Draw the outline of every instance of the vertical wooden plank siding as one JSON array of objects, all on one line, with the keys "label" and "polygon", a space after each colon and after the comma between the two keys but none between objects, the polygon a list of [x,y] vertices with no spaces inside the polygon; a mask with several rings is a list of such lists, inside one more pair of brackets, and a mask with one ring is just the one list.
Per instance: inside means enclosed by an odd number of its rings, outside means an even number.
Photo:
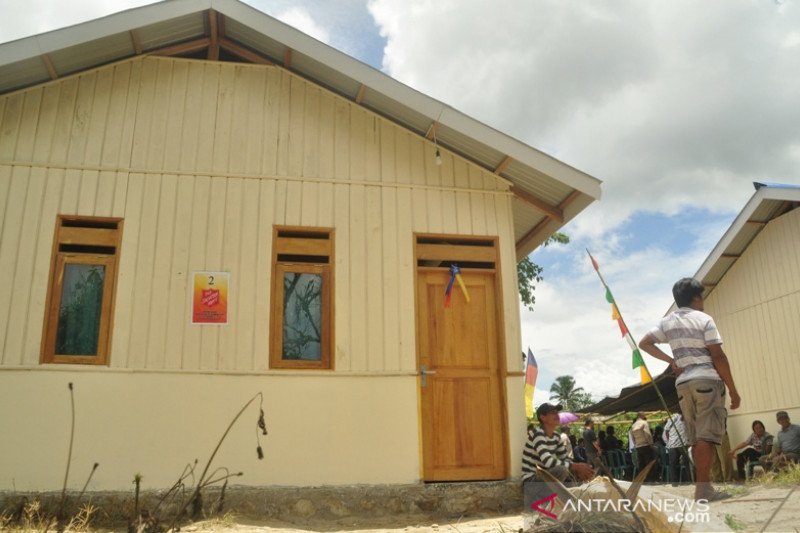
[{"label": "vertical wooden plank siding", "polygon": [[238,254],[239,258],[238,273],[232,306],[236,306],[235,325],[237,329],[236,342],[236,357],[233,368],[255,369],[254,352],[254,338],[252,332],[259,329],[259,325],[255,320],[258,302],[262,293],[255,290],[259,268],[265,268],[269,261],[260,265],[258,261],[259,229],[258,223],[259,211],[259,182],[255,180],[243,180],[241,216],[241,236]]},{"label": "vertical wooden plank siding", "polygon": [[365,199],[365,187],[361,185],[352,185],[350,189],[350,206],[348,227],[350,232],[348,262],[350,266],[348,285],[350,311],[349,316],[350,360],[351,365],[350,370],[362,370],[368,368],[368,342],[367,307],[368,297],[367,292],[370,288],[367,284],[367,270],[366,257],[367,243]]},{"label": "vertical wooden plank siding", "polygon": [[399,342],[400,371],[415,371],[417,366],[416,358],[415,301],[415,279],[416,267],[413,254],[414,246],[413,240],[406,237],[412,233],[412,199],[411,190],[404,188],[398,188],[397,195],[397,229],[396,234],[397,258],[397,278]]},{"label": "vertical wooden plank siding", "polygon": [[[434,144],[322,88],[276,67],[167,58],[141,57],[0,97],[0,267],[13,282],[0,285],[0,365],[38,365],[55,221],[58,213],[123,217],[110,363],[113,368],[267,371],[273,225],[327,226],[334,229],[335,372],[414,373],[416,364],[413,240],[415,232],[499,236],[507,345],[511,354],[518,324],[510,198],[503,183],[486,171],[440,148],[443,164],[436,165]],[[190,324],[192,270],[223,270],[232,273],[228,326],[199,326]]]},{"label": "vertical wooden plank siding", "polygon": [[[11,289],[9,314],[24,317],[28,316],[28,307],[34,262],[36,239],[38,232],[38,222],[41,215],[41,202],[44,196],[44,188],[45,182],[42,169],[20,168],[20,175],[26,183],[26,191],[20,227],[20,237],[17,249],[15,264],[13,270],[3,271],[6,275],[14,273],[7,279]],[[24,337],[28,325],[25,321],[21,326],[9,327],[4,345],[4,351],[10,354],[17,354],[18,362],[22,362]],[[26,238],[30,234],[35,238]],[[10,316],[10,322],[15,322]]]},{"label": "vertical wooden plank siding", "polygon": [[239,312],[239,304],[248,297],[244,294],[249,288],[241,286],[242,274],[240,257],[242,241],[248,242],[248,234],[244,234],[247,230],[243,226],[243,197],[244,187],[243,180],[239,178],[226,179],[224,185],[226,189],[224,209],[225,216],[221,260],[221,271],[230,272],[229,300],[228,313],[229,325],[219,328],[219,359],[217,368],[228,370],[236,370],[238,351],[237,338],[240,333]]},{"label": "vertical wooden plank siding", "polygon": [[[193,286],[192,271],[197,270],[211,269],[206,260],[206,250],[208,242],[207,233],[209,214],[209,201],[211,185],[211,179],[205,176],[195,178],[192,201],[192,213],[190,229],[186,290],[191,291]],[[186,303],[186,313],[182,316],[184,326],[183,339],[182,368],[191,368],[195,369],[201,367],[201,346],[202,330],[200,326],[194,326],[190,324],[189,310],[192,295],[187,292],[184,296]]]},{"label": "vertical wooden plank siding", "polygon": [[[116,296],[114,326],[115,330],[112,335],[110,366],[124,368],[136,368],[136,363],[130,356],[130,340],[132,336],[132,320],[134,309],[134,291],[139,289],[136,283],[137,273],[137,250],[139,246],[142,217],[142,206],[144,199],[144,180],[141,174],[131,174],[126,181],[124,224],[120,254]],[[141,334],[137,329],[134,334]]]},{"label": "vertical wooden plank siding", "polygon": [[38,280],[47,280],[50,268],[55,221],[58,213],[58,204],[61,193],[63,181],[63,172],[57,171],[51,171],[41,168],[33,168],[33,173],[41,172],[44,176],[45,186],[42,201],[42,206],[38,222],[38,231],[35,244],[36,247],[29,298],[27,319],[22,358],[22,365],[36,365],[39,361],[40,342],[43,325],[47,288],[47,283],[38,282]]},{"label": "vertical wooden plank siding", "polygon": [[255,282],[253,288],[254,309],[253,324],[253,351],[251,355],[252,369],[262,371],[268,369],[269,329],[269,303],[271,299],[271,286],[272,240],[273,236],[272,223],[274,219],[274,206],[273,202],[275,186],[275,180],[259,180],[258,185],[258,215],[253,220],[256,225],[256,259]]},{"label": "vertical wooden plank siding", "polygon": [[[10,186],[2,230],[0,234],[0,272],[4,272],[9,279],[14,280],[17,274],[17,254],[22,240],[21,229],[24,213],[24,207],[28,193],[27,180],[31,168],[15,167],[10,170]],[[14,283],[2,283],[0,287],[0,347],[3,351],[5,364],[19,364],[22,355],[7,348],[9,336],[13,336],[13,331],[23,326],[17,320],[12,308]]]},{"label": "vertical wooden plank siding", "polygon": [[136,258],[133,296],[133,307],[130,325],[131,330],[136,333],[131,335],[129,346],[129,360],[133,367],[148,368],[150,364],[156,365],[162,362],[159,358],[154,357],[148,360],[148,350],[151,320],[150,316],[153,304],[153,285],[155,270],[156,244],[160,229],[158,225],[159,205],[161,201],[161,192],[162,176],[157,174],[149,174],[135,177],[143,182],[143,191],[140,214],[138,247],[133,252]]},{"label": "vertical wooden plank siding", "polygon": [[800,232],[800,209],[795,209],[771,221],[749,246],[710,294],[705,308],[715,319],[723,337],[723,345],[729,358],[737,386],[743,399],[742,413],[774,410],[779,406],[788,408],[800,405],[800,392],[796,385],[797,361],[800,356],[800,332],[797,327],[796,318],[800,313],[800,243],[796,237]]},{"label": "vertical wooden plank siding", "polygon": [[381,190],[377,187],[365,187],[366,233],[364,242],[369,244],[358,251],[365,251],[365,258],[351,256],[351,260],[365,265],[366,269],[363,279],[357,280],[365,285],[366,304],[365,309],[367,314],[365,323],[366,327],[365,335],[367,339],[366,354],[366,370],[373,368],[381,369],[385,368],[385,358],[389,355],[385,352],[384,339],[384,327],[383,316],[387,301],[385,297],[385,286],[383,282],[383,264],[382,219]]},{"label": "vertical wooden plank siding", "polygon": [[353,365],[352,356],[353,351],[351,330],[352,316],[351,293],[350,289],[352,276],[351,269],[352,262],[351,258],[350,193],[350,187],[343,184],[335,184],[334,188],[335,206],[334,221],[336,245],[335,268],[335,308],[336,318],[334,326],[335,330],[335,366],[338,371],[350,371]]},{"label": "vertical wooden plank siding", "polygon": [[36,88],[28,92],[24,93],[23,107],[19,125],[19,131],[17,138],[15,156],[15,160],[26,161],[30,160],[33,154],[34,144],[41,101],[43,92],[41,88]]},{"label": "vertical wooden plank siding", "polygon": [[169,284],[168,293],[164,295],[164,303],[167,309],[166,323],[165,366],[172,369],[179,369],[183,367],[184,338],[190,310],[188,295],[192,288],[191,270],[191,264],[189,260],[194,204],[193,199],[194,195],[195,179],[190,176],[178,176],[177,185],[174,230],[172,239]]},{"label": "vertical wooden plank siding", "polygon": [[152,274],[149,281],[151,288],[147,313],[149,321],[146,350],[148,367],[161,368],[175,368],[169,359],[179,358],[180,354],[165,354],[165,348],[168,336],[166,325],[168,318],[169,290],[173,275],[171,267],[172,251],[174,244],[174,228],[176,224],[177,175],[161,175],[158,179],[160,186],[157,216],[155,217],[154,239],[155,243]]}]

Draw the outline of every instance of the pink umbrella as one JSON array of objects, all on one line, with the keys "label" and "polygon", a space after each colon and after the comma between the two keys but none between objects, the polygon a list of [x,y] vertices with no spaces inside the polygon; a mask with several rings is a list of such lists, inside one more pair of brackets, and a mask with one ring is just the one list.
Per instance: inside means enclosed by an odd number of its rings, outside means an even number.
[{"label": "pink umbrella", "polygon": [[579,418],[579,416],[571,412],[559,412],[559,418],[560,424],[568,424],[577,421]]}]

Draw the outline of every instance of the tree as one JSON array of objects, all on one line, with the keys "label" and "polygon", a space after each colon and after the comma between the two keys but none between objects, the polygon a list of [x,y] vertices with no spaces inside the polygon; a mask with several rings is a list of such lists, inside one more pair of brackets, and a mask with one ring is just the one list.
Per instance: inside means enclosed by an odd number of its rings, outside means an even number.
[{"label": "tree", "polygon": [[575,387],[576,383],[573,377],[569,375],[564,375],[556,378],[550,389],[550,400],[555,401],[563,406],[563,409],[569,411],[575,411],[592,404],[593,402],[591,395],[584,391],[582,387]]},{"label": "tree", "polygon": [[[517,264],[518,284],[521,301],[532,312],[535,301],[534,289],[535,291],[535,284],[541,282],[543,279],[542,275],[543,267],[531,261],[528,255]],[[564,244],[568,244],[570,240],[569,236],[561,232],[557,232],[552,235],[544,242],[544,247],[553,243]]]}]

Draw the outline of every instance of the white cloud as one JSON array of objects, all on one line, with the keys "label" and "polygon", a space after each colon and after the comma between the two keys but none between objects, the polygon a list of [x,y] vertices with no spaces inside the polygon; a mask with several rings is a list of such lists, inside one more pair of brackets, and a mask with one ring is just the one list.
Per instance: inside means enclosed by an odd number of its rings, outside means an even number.
[{"label": "white cloud", "polygon": [[0,23],[0,43],[10,41],[56,29],[81,23],[132,8],[153,3],[158,0],[74,0],[68,3],[58,2],[51,0],[0,0],[0,12],[2,16]]},{"label": "white cloud", "polygon": [[800,46],[800,31],[794,31],[787,34],[781,44],[785,48],[795,48]]},{"label": "white cloud", "polygon": [[749,181],[771,175],[790,176],[797,163],[787,155],[787,147],[800,139],[800,76],[800,55],[784,46],[800,28],[800,4],[719,0],[699,3],[687,0],[670,2],[604,1],[561,2],[554,0],[500,2],[487,9],[482,2],[445,2],[373,0],[368,5],[387,40],[383,67],[389,74],[543,150],[605,181],[603,207],[593,215],[580,217],[586,225],[603,231],[614,227],[639,208],[676,213],[685,206],[700,205],[716,210],[731,210],[750,195]]},{"label": "white cloud", "polygon": [[307,9],[299,6],[295,6],[279,13],[275,15],[279,20],[294,27],[299,30],[322,42],[326,43],[330,43],[330,35],[327,29],[317,23]]}]

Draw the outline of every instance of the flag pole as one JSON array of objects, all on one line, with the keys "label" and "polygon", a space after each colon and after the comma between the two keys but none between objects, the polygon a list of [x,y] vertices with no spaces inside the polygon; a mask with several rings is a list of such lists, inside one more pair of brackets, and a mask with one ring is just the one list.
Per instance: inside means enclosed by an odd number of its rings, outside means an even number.
[{"label": "flag pole", "polygon": [[[608,286],[599,269],[599,265],[587,248],[586,249],[594,269],[606,291],[607,300],[611,300],[609,302],[616,310],[620,323],[624,329],[626,339],[633,350],[633,357],[638,360],[649,378],[649,383],[653,386],[662,406],[667,414],[673,428],[675,428],[675,422],[663,396],[660,390],[648,369],[643,357],[625,322],[621,312]],[[678,437],[686,457],[689,457],[688,447],[686,445],[680,431],[677,431]],[[691,465],[687,465],[690,477],[694,483],[694,474],[690,466]]]}]

